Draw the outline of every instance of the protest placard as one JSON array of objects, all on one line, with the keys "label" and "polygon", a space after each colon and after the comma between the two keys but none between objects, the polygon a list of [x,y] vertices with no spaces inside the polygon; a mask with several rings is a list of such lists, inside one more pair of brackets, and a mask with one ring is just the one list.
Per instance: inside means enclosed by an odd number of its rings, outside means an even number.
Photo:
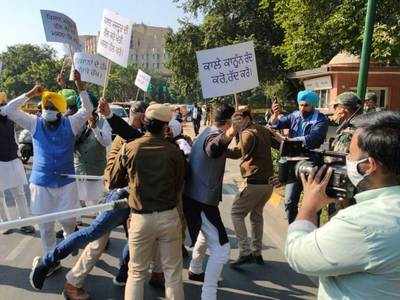
[{"label": "protest placard", "polygon": [[237,93],[257,87],[259,85],[256,61],[254,50],[254,43],[251,41],[243,43],[222,47],[198,51],[196,53],[201,84],[202,88],[203,98],[207,98],[223,96]]},{"label": "protest placard", "polygon": [[[78,70],[81,76],[81,80],[85,82],[92,83],[100,86],[104,86],[106,81],[107,71],[107,60],[101,56],[96,54],[89,54],[81,52],[74,53],[74,65],[76,70]],[[73,78],[73,68],[71,68],[70,79],[72,82]]]},{"label": "protest placard", "polygon": [[102,20],[100,33],[98,38],[97,53],[98,53],[112,61],[124,67],[127,67],[129,54],[132,27],[129,19],[123,17],[112,11],[105,9],[103,12],[103,16]]},{"label": "protest placard", "polygon": [[46,37],[47,42],[55,42],[64,43],[70,45],[72,48],[77,49],[79,48],[79,41],[77,29],[75,22],[67,16],[61,13],[53,11],[47,10],[41,10],[42,19]]},{"label": "protest placard", "polygon": [[151,76],[139,69],[135,80],[135,85],[141,89],[145,92],[147,92],[151,80]]}]

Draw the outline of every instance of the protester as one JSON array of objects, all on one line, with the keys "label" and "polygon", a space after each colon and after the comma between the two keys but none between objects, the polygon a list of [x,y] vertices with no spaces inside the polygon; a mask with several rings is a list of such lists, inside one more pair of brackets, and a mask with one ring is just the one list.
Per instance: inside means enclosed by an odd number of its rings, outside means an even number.
[{"label": "protester", "polygon": [[[217,285],[223,266],[229,259],[230,249],[228,237],[217,206],[222,199],[222,186],[228,146],[236,134],[236,130],[231,123],[231,118],[234,112],[233,107],[224,104],[216,110],[214,126],[205,128],[195,141],[189,156],[189,169],[184,191],[184,211],[191,239],[194,246],[188,274],[190,280],[203,281],[201,300],[215,300],[217,296]],[[204,274],[203,270],[203,261],[208,247],[210,256]]]},{"label": "protester", "polygon": [[125,299],[144,299],[143,285],[154,245],[157,239],[160,251],[162,266],[165,278],[165,298],[170,299],[184,299],[182,279],[181,224],[176,207],[182,187],[184,176],[184,158],[179,149],[164,138],[164,132],[172,116],[170,108],[161,104],[156,104],[148,107],[145,116],[147,133],[141,138],[127,144],[125,151],[121,155],[122,161],[118,162],[121,172],[125,172],[129,178],[129,186],[130,190],[129,203],[132,211],[130,220],[129,239],[130,256],[128,278],[125,290]]},{"label": "protester", "polygon": [[[92,115],[87,122],[86,126],[81,129],[75,144],[75,150],[74,161],[76,174],[81,175],[87,175],[102,176],[106,165],[106,149],[112,142],[112,136],[110,127],[104,118],[100,118],[94,110]],[[95,205],[100,200],[104,190],[104,186],[102,180],[77,180],[79,200],[89,206]],[[93,106],[97,106],[97,100],[94,96],[89,94],[92,102]]]},{"label": "protester", "polygon": [[[24,187],[27,183],[25,171],[22,163],[18,156],[18,146],[16,142],[14,124],[8,117],[3,115],[0,112],[0,145],[1,143],[0,152],[0,218],[2,222],[8,221],[12,219],[11,214],[7,206],[4,192],[9,189],[16,205],[17,218],[24,218],[28,217],[29,213],[26,196],[25,197]],[[33,226],[24,226],[19,229],[22,233],[32,234],[36,232]],[[4,107],[7,103],[7,96],[4,92],[0,92],[0,108]],[[8,234],[14,231],[10,229],[3,232],[3,234]]]},{"label": "protester", "polygon": [[[38,290],[42,289],[44,282],[49,271],[56,264],[77,249],[85,247],[75,266],[67,273],[63,293],[69,299],[75,300],[76,299],[82,300],[90,298],[89,294],[83,289],[84,282],[87,276],[91,271],[105,249],[109,236],[111,230],[120,225],[125,225],[131,212],[129,208],[112,210],[101,213],[96,218],[89,226],[71,234],[58,244],[54,250],[47,253],[42,257],[35,258],[30,276],[30,282],[33,288]],[[99,104],[99,113],[106,117],[108,122],[112,120],[110,124],[113,130],[117,135],[108,154],[107,163],[104,173],[105,188],[110,191],[107,197],[107,202],[114,201],[127,195],[126,189],[122,188],[128,185],[127,178],[120,179],[115,176],[115,163],[119,152],[126,141],[122,137],[128,140],[132,140],[141,136],[142,134],[139,129],[130,126],[119,116],[113,115],[106,100],[102,99]],[[126,248],[123,252],[122,263],[118,275],[114,278],[113,282],[117,285],[121,286],[125,284],[127,277],[127,266],[129,259],[129,253]],[[138,124],[131,118],[131,125]],[[134,110],[133,113],[140,113],[140,108],[136,107],[139,111]]]},{"label": "protester", "polygon": [[[238,123],[239,135],[239,148],[235,148],[233,158],[241,158],[240,168],[241,174],[245,181],[245,185],[234,199],[231,211],[232,222],[239,245],[239,256],[237,260],[231,263],[231,267],[237,267],[243,264],[254,262],[263,266],[264,262],[262,255],[263,221],[263,210],[265,205],[272,193],[273,187],[269,184],[269,180],[273,175],[273,167],[271,153],[271,139],[269,131],[262,126],[253,123],[250,109],[247,107],[243,107],[233,115],[233,122]],[[245,218],[250,212],[251,234],[251,245],[248,239]]]},{"label": "protester", "polygon": [[202,116],[202,112],[201,107],[200,109],[195,101],[193,108],[189,111],[188,115],[191,116],[192,119],[195,136],[196,136],[199,134],[200,124]]},{"label": "protester", "polygon": [[[62,176],[62,174],[74,174],[73,156],[75,137],[80,129],[90,116],[93,108],[84,85],[81,81],[79,72],[74,71],[74,80],[83,102],[82,108],[74,116],[64,117],[60,115],[66,111],[66,101],[64,97],[56,93],[50,92],[45,92],[42,86],[36,85],[32,90],[10,102],[3,111],[9,118],[24,128],[29,130],[33,138],[34,157],[30,181],[32,214],[38,215],[78,208],[77,193],[75,179]],[[54,228],[54,222],[39,224],[44,254],[55,248],[56,242]],[[19,108],[25,102],[37,96],[42,96],[42,115],[39,117],[25,113]],[[75,218],[59,221],[67,235],[75,230]]]},{"label": "protester", "polygon": [[317,210],[336,200],[329,197],[324,193],[332,173],[330,168],[324,176],[325,167],[317,172],[315,168],[307,178],[302,174],[302,180],[304,187],[304,195],[297,219],[289,226],[285,254],[290,265],[294,270],[300,273],[319,277],[318,299],[400,299],[400,276],[399,272],[400,254],[397,248],[400,243],[400,188],[397,178],[400,173],[400,154],[399,150],[400,130],[400,114],[396,112],[382,112],[360,116],[355,121],[356,131],[352,138],[346,164],[348,177],[359,192],[355,196],[357,204],[342,210],[320,229],[315,226]]},{"label": "protester", "polygon": [[[302,141],[304,146],[308,149],[315,149],[321,146],[325,139],[328,129],[328,120],[325,115],[314,108],[318,105],[319,99],[318,95],[314,91],[308,90],[298,92],[297,101],[300,109],[286,116],[282,116],[279,118],[282,112],[280,105],[278,103],[274,103],[272,107],[272,115],[269,122],[274,129],[289,129],[289,136],[290,140],[298,141]],[[285,209],[289,224],[295,220],[298,210],[298,205],[302,188],[300,182],[293,182],[295,183],[286,184],[285,193]]]}]

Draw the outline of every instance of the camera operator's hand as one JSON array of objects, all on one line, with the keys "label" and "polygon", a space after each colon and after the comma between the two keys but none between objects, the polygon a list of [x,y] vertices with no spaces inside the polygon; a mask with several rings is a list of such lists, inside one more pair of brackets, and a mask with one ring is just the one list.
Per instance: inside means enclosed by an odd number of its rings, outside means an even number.
[{"label": "camera operator's hand", "polygon": [[[317,167],[313,168],[307,179],[304,173],[301,174],[301,180],[303,185],[304,193],[302,205],[297,218],[298,219],[314,220],[318,211],[330,203],[335,202],[335,199],[327,196],[326,192],[326,188],[329,182],[330,178],[332,174],[332,169],[330,168],[327,169],[327,166],[324,166],[317,171]],[[327,171],[324,177],[323,174]]]}]

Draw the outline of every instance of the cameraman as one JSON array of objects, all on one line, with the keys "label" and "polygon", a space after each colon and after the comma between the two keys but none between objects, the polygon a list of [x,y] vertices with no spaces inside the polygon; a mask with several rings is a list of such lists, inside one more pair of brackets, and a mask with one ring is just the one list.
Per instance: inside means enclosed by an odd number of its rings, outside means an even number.
[{"label": "cameraman", "polygon": [[355,197],[357,204],[342,210],[320,229],[315,226],[317,213],[322,207],[336,200],[327,197],[325,191],[332,173],[330,168],[324,177],[325,167],[318,171],[314,169],[306,180],[303,174],[304,198],[296,221],[289,226],[285,252],[286,257],[291,267],[298,272],[319,277],[319,299],[400,299],[400,253],[397,248],[400,243],[400,186],[396,179],[400,172],[400,113],[390,111],[359,116],[355,121],[356,130],[350,144],[350,149],[346,164],[348,177],[357,188],[359,192]]},{"label": "cameraman", "polygon": [[[320,147],[325,140],[328,129],[328,120],[325,115],[315,109],[319,102],[319,97],[314,91],[308,90],[298,92],[297,101],[300,109],[288,115],[279,118],[282,112],[280,105],[275,102],[272,107],[272,115],[269,121],[273,129],[289,129],[289,139],[292,140],[302,141],[304,145],[307,149],[315,149]],[[295,220],[298,210],[298,204],[302,188],[300,182],[286,184],[285,193],[285,209],[289,224]]]}]

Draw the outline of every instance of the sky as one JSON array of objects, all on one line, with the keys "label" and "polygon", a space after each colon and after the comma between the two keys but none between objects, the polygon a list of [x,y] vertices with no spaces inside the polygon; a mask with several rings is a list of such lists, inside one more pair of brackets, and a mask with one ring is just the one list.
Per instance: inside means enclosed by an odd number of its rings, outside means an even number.
[{"label": "sky", "polygon": [[[174,31],[179,28],[178,19],[182,19],[185,15],[182,9],[177,6],[178,5],[171,0],[64,0],[0,0],[0,52],[5,51],[7,46],[22,43],[45,44],[46,42],[40,11],[42,9],[57,11],[67,15],[75,21],[78,29],[78,34],[97,34],[100,28],[100,24],[103,10],[105,8],[115,11],[121,15],[130,19],[135,23],[143,23],[147,25],[171,27]],[[56,43],[47,43],[54,48],[59,52],[63,50],[62,46]]]}]

